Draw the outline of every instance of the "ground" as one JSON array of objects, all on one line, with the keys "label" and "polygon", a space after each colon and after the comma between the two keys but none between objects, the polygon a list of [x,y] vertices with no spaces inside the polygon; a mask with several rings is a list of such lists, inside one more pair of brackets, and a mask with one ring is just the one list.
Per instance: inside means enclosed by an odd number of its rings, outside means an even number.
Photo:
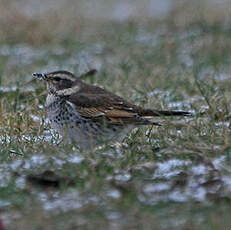
[{"label": "ground", "polygon": [[[230,124],[231,50],[230,3],[223,1],[177,1],[155,17],[137,1],[133,4],[127,0],[125,5],[99,0],[97,4],[89,0],[86,5],[83,1],[73,2],[69,0],[64,6],[59,0],[54,6],[41,5],[38,12],[29,0],[16,3],[0,0],[0,145],[0,218],[7,229],[56,229],[156,229],[199,230],[197,229],[227,230],[231,228],[231,170],[230,163],[231,137]],[[73,146],[64,146],[56,132],[50,128],[44,109],[46,90],[42,82],[31,81],[33,72],[52,71],[62,69],[72,71],[79,75],[93,68],[98,70],[96,75],[86,78],[86,82],[99,85],[139,105],[149,108],[192,111],[193,117],[160,119],[163,125],[159,127],[145,127],[136,129],[126,137],[122,143],[104,144],[90,152],[84,152]],[[118,9],[114,14],[110,11],[116,5]]]}]

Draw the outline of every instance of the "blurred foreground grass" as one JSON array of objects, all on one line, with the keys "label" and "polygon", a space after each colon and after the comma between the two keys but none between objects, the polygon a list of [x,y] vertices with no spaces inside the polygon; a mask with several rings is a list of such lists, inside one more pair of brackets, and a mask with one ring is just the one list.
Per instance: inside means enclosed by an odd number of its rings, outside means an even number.
[{"label": "blurred foreground grass", "polygon": [[[0,210],[1,218],[8,229],[168,229],[230,229],[231,204],[230,143],[230,89],[231,85],[230,66],[231,54],[230,31],[230,7],[228,3],[214,5],[201,1],[188,2],[177,4],[163,19],[135,16],[123,21],[118,21],[101,17],[95,19],[85,17],[78,9],[77,5],[68,4],[55,10],[45,11],[30,17],[12,3],[1,0],[0,30],[0,142],[1,146],[0,163]],[[72,146],[63,146],[57,134],[50,130],[43,107],[45,98],[43,85],[39,83],[24,84],[29,80],[32,72],[65,69],[80,74],[92,68],[98,69],[98,75],[85,81],[100,85],[142,106],[160,109],[179,109],[195,112],[195,117],[188,119],[174,120],[168,119],[162,127],[137,129],[125,138],[123,143],[110,146],[103,146],[89,153],[81,152]],[[43,183],[35,184],[33,178],[41,179]],[[44,185],[44,180],[51,182],[52,187]]]}]

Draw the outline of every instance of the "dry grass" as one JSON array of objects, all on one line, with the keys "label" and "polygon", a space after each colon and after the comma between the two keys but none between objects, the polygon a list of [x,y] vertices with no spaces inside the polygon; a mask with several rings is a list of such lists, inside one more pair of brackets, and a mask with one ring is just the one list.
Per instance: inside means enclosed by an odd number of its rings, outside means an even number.
[{"label": "dry grass", "polygon": [[[199,1],[183,2],[170,11],[167,16],[160,19],[154,19],[149,16],[146,8],[124,21],[117,21],[106,15],[90,15],[83,2],[70,1],[64,6],[62,2],[57,2],[53,7],[26,15],[19,5],[5,0],[0,0],[0,70],[1,76],[0,87],[0,205],[3,221],[9,229],[151,229],[203,229],[229,229],[231,224],[230,219],[230,110],[230,50],[230,8],[223,4],[214,5]],[[98,74],[85,80],[100,85],[136,103],[147,107],[161,109],[179,109],[195,111],[195,116],[186,120],[166,120],[163,127],[150,129],[144,128],[136,130],[127,137],[121,145],[106,145],[86,154],[71,146],[64,146],[57,135],[51,131],[44,112],[44,86],[39,83],[25,85],[32,72],[59,69],[66,69],[80,74],[90,68],[98,68]],[[45,180],[57,182],[58,186],[52,187],[29,183],[27,179],[27,175],[50,175]],[[55,174],[43,174],[50,171]],[[137,2],[137,8],[141,7]]]}]

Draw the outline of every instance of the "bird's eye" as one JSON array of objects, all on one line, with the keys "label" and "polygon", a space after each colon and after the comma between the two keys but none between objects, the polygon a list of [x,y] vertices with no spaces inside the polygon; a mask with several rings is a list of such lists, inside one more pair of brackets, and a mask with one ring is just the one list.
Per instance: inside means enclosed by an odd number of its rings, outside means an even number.
[{"label": "bird's eye", "polygon": [[62,79],[59,77],[54,77],[53,80],[56,81],[60,81]]}]

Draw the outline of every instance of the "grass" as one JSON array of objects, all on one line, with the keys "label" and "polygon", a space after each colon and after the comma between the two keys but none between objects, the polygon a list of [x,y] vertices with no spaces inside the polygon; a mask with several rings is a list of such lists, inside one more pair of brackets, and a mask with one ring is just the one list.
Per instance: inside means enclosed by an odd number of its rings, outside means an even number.
[{"label": "grass", "polygon": [[[32,19],[11,4],[2,0],[0,5],[4,6],[4,13],[0,14],[6,20],[1,20],[0,53],[0,146],[0,217],[7,229],[150,229],[180,229],[184,230],[205,229],[230,229],[230,148],[230,90],[231,85],[230,70],[230,47],[229,8],[225,5],[217,7],[196,1],[192,4],[185,3],[178,5],[162,19],[154,19],[147,17],[135,17],[122,22],[111,20],[86,18],[81,13],[79,17],[68,14],[71,9],[61,8],[49,14],[45,12]],[[98,69],[98,73],[93,77],[85,78],[87,82],[103,86],[139,105],[151,108],[193,111],[195,117],[184,119],[167,119],[162,127],[143,127],[135,130],[124,139],[123,143],[111,145],[104,145],[88,153],[83,152],[72,146],[63,146],[57,134],[52,130],[47,122],[44,109],[45,95],[45,87],[39,82],[27,84],[33,72],[65,69],[80,74],[92,68]],[[9,30],[10,25],[15,25],[15,29]]]}]

